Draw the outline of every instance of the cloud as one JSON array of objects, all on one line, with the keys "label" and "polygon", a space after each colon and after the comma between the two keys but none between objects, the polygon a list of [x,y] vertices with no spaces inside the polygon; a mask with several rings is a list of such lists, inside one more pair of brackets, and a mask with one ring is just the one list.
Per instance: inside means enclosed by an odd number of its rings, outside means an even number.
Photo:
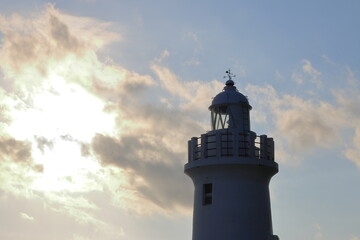
[{"label": "cloud", "polygon": [[16,162],[21,162],[25,163],[31,161],[31,142],[19,141],[12,138],[7,138],[3,137],[1,138],[0,139],[0,161],[8,160]]},{"label": "cloud", "polygon": [[[9,116],[8,124],[2,130],[13,138],[2,139],[1,154],[10,160],[0,166],[2,171],[6,172],[10,169],[17,173],[1,175],[1,187],[6,193],[33,199],[41,199],[50,210],[72,218],[80,225],[96,225],[99,231],[114,231],[105,228],[107,218],[96,219],[100,208],[107,207],[90,201],[85,201],[85,197],[95,191],[106,196],[118,208],[145,214],[153,213],[176,214],[188,213],[192,202],[191,181],[183,173],[183,165],[186,161],[187,141],[192,135],[198,135],[204,131],[203,124],[191,118],[181,110],[195,108],[195,101],[201,100],[208,105],[212,95],[207,92],[218,84],[215,80],[210,87],[200,82],[181,83],[171,71],[159,65],[154,68],[164,87],[160,89],[157,82],[151,77],[128,70],[109,61],[100,61],[98,57],[99,51],[113,41],[120,39],[119,35],[106,31],[110,24],[93,19],[70,16],[57,10],[49,4],[44,11],[30,19],[16,15],[1,18],[0,29],[4,35],[0,53],[1,70],[3,75],[0,82],[1,92],[6,100],[3,107]],[[174,108],[163,108],[164,99],[154,97],[159,92],[172,95],[181,100],[181,105],[171,99],[166,99]],[[171,87],[164,79],[169,76],[173,77],[169,80],[182,92],[170,91]],[[19,164],[11,166],[9,162],[17,160],[28,161],[27,166]],[[208,106],[195,114],[202,117]],[[193,96],[186,94],[186,87],[191,87]],[[165,58],[169,53],[165,51],[161,58]]]},{"label": "cloud", "polygon": [[182,40],[192,42],[194,44],[193,51],[195,53],[196,53],[202,50],[203,48],[201,43],[197,34],[193,32],[188,32],[184,34]]},{"label": "cloud", "polygon": [[321,76],[321,72],[314,68],[312,64],[309,60],[305,59],[301,62],[303,62],[303,64],[302,68],[303,72],[310,76],[311,77],[311,81],[316,84],[318,88],[322,86],[322,83],[320,79],[318,78]]},{"label": "cloud", "polygon": [[248,85],[246,91],[252,96],[250,100],[256,105],[256,112],[255,117],[259,119],[257,122],[264,122],[265,118],[267,126],[271,129],[277,143],[277,155],[281,163],[283,161],[288,163],[300,161],[300,158],[296,159],[292,156],[311,152],[316,149],[321,148],[329,148],[335,146],[335,143],[342,141],[342,132],[345,128],[350,127],[348,123],[348,114],[341,104],[335,105],[328,102],[309,99],[303,99],[299,97],[285,94],[281,95],[271,86],[259,87],[261,86]]},{"label": "cloud", "polygon": [[49,140],[42,136],[35,136],[35,139],[37,143],[37,147],[42,151],[40,152],[44,152],[45,150],[45,148],[52,149],[53,149],[54,143],[53,141]]},{"label": "cloud", "polygon": [[166,49],[162,52],[161,52],[160,56],[157,58],[155,58],[155,61],[161,63],[162,61],[170,56],[170,52]]},{"label": "cloud", "polygon": [[[127,109],[122,106],[122,112],[125,118],[136,119],[138,126],[124,134],[119,139],[103,135],[98,135],[93,139],[92,148],[95,154],[99,156],[104,166],[116,166],[126,170],[131,178],[132,185],[145,201],[150,201],[159,208],[168,211],[174,211],[176,208],[187,209],[191,208],[192,198],[191,184],[189,187],[189,179],[182,173],[183,165],[186,161],[186,143],[190,136],[194,135],[199,135],[203,129],[201,125],[195,121],[175,110],[164,109],[150,105],[133,105]],[[141,181],[136,181],[136,179],[141,179]]]},{"label": "cloud", "polygon": [[194,58],[191,59],[185,62],[186,65],[191,66],[198,66],[200,63],[200,61]]},{"label": "cloud", "polygon": [[270,130],[270,134],[274,137],[276,144],[277,161],[289,164],[298,164],[305,159],[305,156],[320,148],[337,149],[343,152],[345,158],[351,161],[360,168],[360,132],[359,128],[360,120],[360,107],[359,103],[360,99],[359,89],[351,81],[341,89],[329,89],[329,93],[334,97],[326,101],[320,101],[315,98],[302,98],[297,96],[286,94],[281,94],[273,87],[269,85],[265,87],[261,86],[247,85],[246,92],[251,96],[250,101],[254,108],[251,116],[255,118],[255,121],[264,125]]},{"label": "cloud", "polygon": [[[121,227],[107,224],[108,219],[104,217],[98,218],[99,208],[107,208],[104,204],[100,206],[91,201],[89,195],[97,191],[101,195],[108,185],[109,172],[101,168],[95,157],[91,153],[90,145],[92,137],[97,133],[117,132],[114,128],[116,116],[109,115],[107,107],[111,107],[113,102],[117,102],[120,94],[127,93],[136,94],[140,89],[153,83],[150,77],[141,75],[111,64],[99,61],[98,56],[99,52],[112,42],[120,39],[119,35],[108,30],[111,24],[93,19],[73,16],[62,13],[52,5],[47,5],[42,12],[32,14],[30,18],[14,14],[10,16],[0,16],[0,30],[2,34],[2,44],[0,48],[0,94],[2,115],[0,121],[0,172],[0,188],[5,200],[4,205],[13,197],[34,202],[40,202],[46,210],[46,215],[68,227],[70,236],[72,227],[62,222],[63,218],[82,229],[86,226],[92,226],[93,230],[88,232],[97,232],[94,236],[100,235],[118,238]],[[29,220],[36,215],[36,225],[48,226],[40,214],[45,209],[39,209],[30,216],[25,209],[20,211],[23,219]],[[107,195],[107,202],[118,196]],[[125,96],[120,101],[126,101]],[[15,237],[22,238],[14,233]]]},{"label": "cloud", "polygon": [[[296,70],[298,71],[293,72],[291,77],[293,81],[295,81],[298,85],[302,84],[306,82],[310,82],[314,84],[317,88],[321,88],[323,84],[322,85],[321,76],[321,72],[315,68],[309,60],[305,59],[303,59],[302,62],[301,70]],[[310,79],[307,78],[310,77]]]},{"label": "cloud", "polygon": [[201,62],[198,57],[197,54],[203,50],[203,47],[201,42],[197,34],[193,32],[188,32],[183,35],[182,40],[189,45],[189,46],[186,48],[190,50],[192,49],[189,59],[187,59],[184,63],[185,65],[190,66],[197,66],[201,64]]},{"label": "cloud", "polygon": [[20,215],[21,218],[28,221],[33,221],[36,219],[33,217],[28,215],[28,214],[21,212]]},{"label": "cloud", "polygon": [[[279,96],[276,91],[272,86],[260,87],[258,86],[248,85],[246,89],[253,97],[251,98],[261,104],[259,111],[264,110],[267,106],[272,116],[270,119],[275,124],[278,133],[287,138],[291,147],[295,150],[310,148],[314,145],[327,146],[335,138],[336,134],[333,128],[337,118],[330,120],[323,117],[326,112],[326,116],[335,116],[337,113],[334,107],[324,102],[315,103],[310,100],[305,100],[295,96],[287,95]],[[269,112],[264,111],[264,115]]]},{"label": "cloud", "polygon": [[[139,139],[130,137],[124,137],[121,141],[105,136],[99,135],[94,138],[93,146],[95,153],[99,155],[105,165],[111,164],[122,168],[131,173],[133,177],[132,183],[135,188],[146,201],[150,200],[159,207],[165,209],[173,209],[177,204],[188,209],[192,202],[191,191],[188,184],[186,184],[186,176],[178,169],[183,169],[183,161],[186,154],[175,154],[168,151],[160,144],[141,143]],[[144,180],[137,182],[135,179],[139,177]],[[164,159],[167,163],[163,163]]]},{"label": "cloud", "polygon": [[314,236],[314,240],[320,240],[324,239],[323,235],[323,231],[321,225],[319,224],[314,224],[314,226],[316,230],[316,232]]},{"label": "cloud", "polygon": [[[317,104],[292,96],[284,96],[280,103],[279,107],[275,109],[277,130],[288,142],[291,149],[298,151],[311,148],[314,146],[328,147],[337,139],[336,119],[331,117],[336,117],[337,113],[335,108],[327,103],[321,102]],[[332,119],[324,118],[325,115]]]},{"label": "cloud", "polygon": [[[120,239],[124,235],[122,227],[122,222],[117,222],[116,226],[102,220],[109,220],[103,217],[103,212],[107,212],[107,216],[111,215],[106,208],[101,211],[92,211],[88,203],[90,199],[95,201],[94,196],[89,194],[82,196],[75,194],[71,196],[64,194],[62,196],[62,202],[54,203],[49,202],[46,194],[38,193],[39,194],[31,198],[27,198],[2,194],[0,198],[0,209],[3,215],[0,219],[1,225],[1,237],[5,239],[34,239],[45,240],[52,236],[57,236],[58,239],[73,239],[73,236],[81,236],[87,239]],[[84,217],[93,218],[93,222],[83,221]],[[83,216],[84,209],[87,209],[88,216]],[[97,198],[104,197],[100,193]],[[103,201],[110,201],[106,197]],[[84,201],[85,197],[88,202]],[[67,207],[70,210],[66,211]],[[116,219],[119,220],[119,215]],[[70,211],[73,215],[69,214]],[[123,214],[118,212],[117,214]]]},{"label": "cloud", "polygon": [[303,75],[297,72],[293,72],[291,77],[293,81],[294,81],[299,85],[303,83],[304,81]]},{"label": "cloud", "polygon": [[277,70],[276,69],[274,76],[276,80],[280,81],[284,80],[284,76]]},{"label": "cloud", "polygon": [[322,54],[321,57],[325,63],[335,66],[333,65],[337,65],[336,64],[328,55],[324,54]]},{"label": "cloud", "polygon": [[184,99],[188,100],[192,98],[192,96],[189,90],[185,85],[185,83],[180,82],[175,75],[171,71],[171,70],[167,68],[160,65],[152,65],[152,70],[156,73],[158,77],[161,81],[163,88],[165,89],[173,95],[178,96],[179,96]]},{"label": "cloud", "polygon": [[163,88],[172,95],[180,98],[180,109],[187,111],[201,111],[206,114],[208,106],[211,104],[211,100],[224,86],[222,82],[215,80],[208,82],[204,82],[198,81],[188,82],[182,81],[169,69],[163,66],[154,64],[150,67],[156,74],[160,81]]},{"label": "cloud", "polygon": [[183,37],[183,39],[189,39],[195,42],[198,42],[199,41],[198,38],[197,34],[193,32],[187,32]]},{"label": "cloud", "polygon": [[59,20],[58,18],[52,15],[51,15],[49,20],[51,37],[52,37],[55,42],[55,47],[59,48],[62,50],[69,51],[73,53],[82,48],[82,46],[80,46],[80,43],[77,38],[76,38],[69,33],[69,29],[67,25]]},{"label": "cloud", "polygon": [[356,87],[349,89],[340,89],[332,90],[332,93],[335,97],[337,102],[341,107],[345,113],[349,121],[347,122],[351,125],[353,123],[358,123],[360,118],[360,106],[358,103],[360,100],[359,91]]},{"label": "cloud", "polygon": [[354,71],[348,66],[346,66],[345,69],[347,77],[347,83],[351,86],[355,87],[359,84],[359,80],[356,77],[356,75]]},{"label": "cloud", "polygon": [[[58,67],[59,61],[64,60],[70,57],[83,57],[89,54],[89,50],[96,51],[100,49],[105,45],[120,39],[119,35],[104,31],[105,28],[110,26],[110,24],[89,18],[83,18],[75,17],[59,12],[53,5],[48,4],[43,12],[32,19],[28,19],[16,14],[6,17],[0,15],[0,30],[3,35],[3,42],[0,54],[0,63],[5,79],[12,79],[17,85],[27,83],[31,86],[35,86],[42,82],[43,76],[48,75],[51,70]],[[7,86],[7,90],[15,86]],[[68,23],[71,23],[72,27],[70,29]],[[11,85],[9,80],[6,84]]]}]

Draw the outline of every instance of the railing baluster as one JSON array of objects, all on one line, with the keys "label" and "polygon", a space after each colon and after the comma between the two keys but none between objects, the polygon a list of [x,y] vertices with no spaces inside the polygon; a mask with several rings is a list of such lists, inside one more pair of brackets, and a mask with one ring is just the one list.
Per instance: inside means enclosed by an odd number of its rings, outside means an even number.
[{"label": "railing baluster", "polygon": [[200,158],[207,158],[206,153],[207,144],[206,143],[207,139],[207,135],[206,134],[202,134],[201,137],[201,153]]},{"label": "railing baluster", "polygon": [[265,135],[261,135],[260,138],[260,159],[265,160],[267,159],[267,136]]},{"label": "railing baluster", "polygon": [[234,156],[238,157],[239,155],[239,134],[238,132],[234,132],[233,135],[233,156]]},{"label": "railing baluster", "polygon": [[216,156],[217,157],[219,158],[221,155],[221,134],[220,132],[216,132]]},{"label": "railing baluster", "polygon": [[273,138],[269,138],[267,139],[268,145],[268,151],[269,155],[268,158],[269,160],[274,161],[274,142]]},{"label": "railing baluster", "polygon": [[191,140],[191,153],[192,151],[191,157],[191,161],[197,160],[196,159],[196,155],[197,143],[197,139],[199,138],[195,137],[192,137]]}]

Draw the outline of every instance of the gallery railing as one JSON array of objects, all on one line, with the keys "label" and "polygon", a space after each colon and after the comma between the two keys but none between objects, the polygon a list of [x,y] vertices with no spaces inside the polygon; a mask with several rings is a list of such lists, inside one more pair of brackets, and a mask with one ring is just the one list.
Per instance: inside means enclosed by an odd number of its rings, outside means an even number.
[{"label": "gallery railing", "polygon": [[235,157],[233,156],[255,158],[257,159],[274,161],[274,143],[273,138],[269,138],[265,135],[256,136],[254,132],[241,133],[234,131],[230,131],[227,129],[219,130],[209,132],[205,134],[202,134],[200,138],[196,137],[191,138],[188,142],[189,154],[189,162],[201,159],[218,157],[222,156]]}]

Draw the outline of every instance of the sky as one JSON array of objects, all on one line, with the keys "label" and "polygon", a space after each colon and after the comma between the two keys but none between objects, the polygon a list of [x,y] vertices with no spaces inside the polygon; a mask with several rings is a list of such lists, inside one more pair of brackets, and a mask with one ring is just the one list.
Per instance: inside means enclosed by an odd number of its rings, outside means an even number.
[{"label": "sky", "polygon": [[6,240],[180,240],[191,239],[192,223],[193,184],[183,172],[183,166],[187,161],[187,140],[210,130],[210,115],[208,109],[212,98],[223,89],[225,71],[229,69],[236,75],[235,83],[240,92],[247,96],[251,105],[251,129],[259,135],[266,134],[274,138],[276,159],[280,170],[270,183],[273,229],[280,239],[305,240],[360,240],[360,74],[360,2],[355,0],[245,1],[134,0],[62,0],[49,2],[40,0],[0,0],[0,238]]}]

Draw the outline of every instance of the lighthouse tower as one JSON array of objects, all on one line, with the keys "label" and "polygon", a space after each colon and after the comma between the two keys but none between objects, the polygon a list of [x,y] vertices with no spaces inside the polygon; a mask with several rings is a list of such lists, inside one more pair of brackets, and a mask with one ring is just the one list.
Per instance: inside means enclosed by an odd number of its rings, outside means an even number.
[{"label": "lighthouse tower", "polygon": [[270,178],[278,172],[278,165],[274,160],[274,140],[264,135],[257,136],[255,132],[250,130],[250,121],[249,112],[252,108],[247,98],[237,90],[232,79],[233,76],[229,69],[228,74],[228,79],[222,92],[215,96],[209,108],[211,115],[211,131],[203,134],[199,137],[193,137],[188,143],[188,162],[185,166],[185,173],[192,179],[195,189],[193,219],[193,240],[275,240],[280,238],[273,234],[269,190]]}]

